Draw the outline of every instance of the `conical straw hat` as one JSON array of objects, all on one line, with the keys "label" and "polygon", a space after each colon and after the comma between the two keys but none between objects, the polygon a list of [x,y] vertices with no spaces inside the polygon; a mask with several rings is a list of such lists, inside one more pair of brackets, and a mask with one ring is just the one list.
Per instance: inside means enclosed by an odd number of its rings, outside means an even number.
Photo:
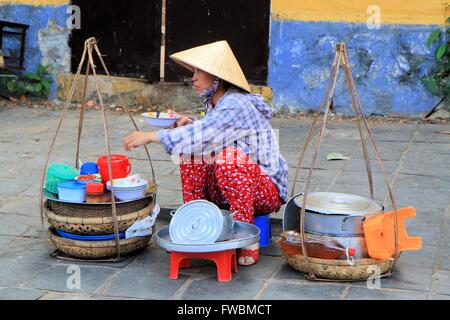
[{"label": "conical straw hat", "polygon": [[220,41],[209,44],[200,46],[173,54],[170,56],[173,60],[189,70],[193,72],[195,67],[196,68],[209,73],[234,85],[248,92],[251,92],[250,87],[240,66],[227,41]]}]

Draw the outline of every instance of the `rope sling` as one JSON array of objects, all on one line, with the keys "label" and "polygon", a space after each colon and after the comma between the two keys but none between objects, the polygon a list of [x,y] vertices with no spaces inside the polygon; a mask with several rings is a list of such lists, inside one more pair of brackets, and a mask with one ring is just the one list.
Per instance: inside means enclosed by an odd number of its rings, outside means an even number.
[{"label": "rope sling", "polygon": [[326,127],[339,72],[341,65],[343,69],[350,95],[361,142],[368,177],[370,198],[374,200],[374,195],[372,171],[362,123],[367,131],[368,137],[382,171],[394,213],[394,220],[395,252],[392,267],[385,273],[379,276],[378,278],[392,277],[398,258],[398,226],[397,207],[390,184],[388,180],[384,165],[374,139],[366,117],[363,112],[361,104],[352,74],[345,43],[337,43],[335,49],[335,55],[324,97],[317,111],[307,135],[303,148],[299,151],[291,197],[295,197],[295,188],[306,151],[312,140],[313,130],[316,126],[322,113],[324,105],[325,109],[322,123],[316,137],[317,141],[315,146],[306,184],[303,195],[301,209],[299,210],[300,218],[300,241],[307,271],[306,278],[311,281],[320,281],[345,282],[349,280],[333,279],[325,279],[317,277],[311,268],[309,259],[305,244],[305,224],[306,206],[308,194],[316,161],[322,138]]},{"label": "rope sling", "polygon": [[[97,67],[94,63],[94,50],[108,79],[112,83],[113,92],[118,95],[122,106],[128,115],[136,131],[140,131],[123,97],[120,93],[111,77],[102,55],[98,47],[96,38],[93,37],[85,40],[83,53],[75,76],[71,86],[65,106],[63,110],[49,149],[44,166],[40,188],[40,210],[41,224],[44,225],[44,186],[49,160],[51,154],[65,115],[72,101],[84,63],[86,68],[82,94],[82,101],[77,133],[77,145],[75,163],[75,167],[79,170],[79,162],[80,144],[85,112],[86,112],[86,94],[91,70],[98,99],[101,110],[106,152],[107,152],[108,168],[109,177],[113,177],[112,172],[110,142],[108,131],[108,124],[104,105],[96,72]],[[117,256],[113,261],[121,261],[120,240],[117,222],[117,218],[116,201],[114,195],[114,180],[111,179],[112,216],[113,220]],[[154,168],[147,146],[144,146],[150,165],[153,186],[157,187]],[[156,202],[156,194],[152,199]]]}]

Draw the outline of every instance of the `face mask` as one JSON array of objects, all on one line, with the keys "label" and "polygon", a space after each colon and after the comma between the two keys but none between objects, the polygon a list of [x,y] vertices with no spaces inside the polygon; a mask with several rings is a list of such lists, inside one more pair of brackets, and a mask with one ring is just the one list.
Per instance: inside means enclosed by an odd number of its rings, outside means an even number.
[{"label": "face mask", "polygon": [[206,89],[202,92],[201,92],[199,96],[202,98],[209,99],[215,94],[218,89],[219,85],[220,82],[218,78],[214,81],[214,82],[212,86]]}]

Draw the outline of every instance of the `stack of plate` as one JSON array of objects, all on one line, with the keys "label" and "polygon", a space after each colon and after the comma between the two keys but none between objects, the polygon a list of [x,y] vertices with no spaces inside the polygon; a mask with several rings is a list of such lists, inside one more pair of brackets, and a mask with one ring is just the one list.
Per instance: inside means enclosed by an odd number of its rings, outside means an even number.
[{"label": "stack of plate", "polygon": [[111,183],[109,180],[107,183],[107,189],[111,191],[113,189],[115,197],[121,201],[128,201],[140,199],[144,197],[145,196],[145,192],[148,187],[149,186],[148,181],[142,179],[141,181],[136,184],[136,185],[131,187],[123,186],[119,186],[113,185],[115,186],[111,187]]}]

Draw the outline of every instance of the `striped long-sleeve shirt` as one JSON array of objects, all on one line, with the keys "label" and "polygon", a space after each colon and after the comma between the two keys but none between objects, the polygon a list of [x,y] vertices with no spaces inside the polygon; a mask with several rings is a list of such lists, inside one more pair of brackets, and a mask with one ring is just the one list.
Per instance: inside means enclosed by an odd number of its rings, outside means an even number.
[{"label": "striped long-sleeve shirt", "polygon": [[232,146],[249,155],[251,159],[259,165],[263,173],[267,174],[276,185],[283,200],[287,202],[288,184],[288,168],[285,160],[280,152],[276,134],[269,121],[272,117],[273,112],[260,95],[242,93],[239,89],[231,88],[221,98],[213,109],[207,110],[206,116],[202,120],[198,120],[191,124],[173,129],[159,131],[158,136],[167,153],[174,155],[186,155],[207,156],[221,152],[224,148]]}]

